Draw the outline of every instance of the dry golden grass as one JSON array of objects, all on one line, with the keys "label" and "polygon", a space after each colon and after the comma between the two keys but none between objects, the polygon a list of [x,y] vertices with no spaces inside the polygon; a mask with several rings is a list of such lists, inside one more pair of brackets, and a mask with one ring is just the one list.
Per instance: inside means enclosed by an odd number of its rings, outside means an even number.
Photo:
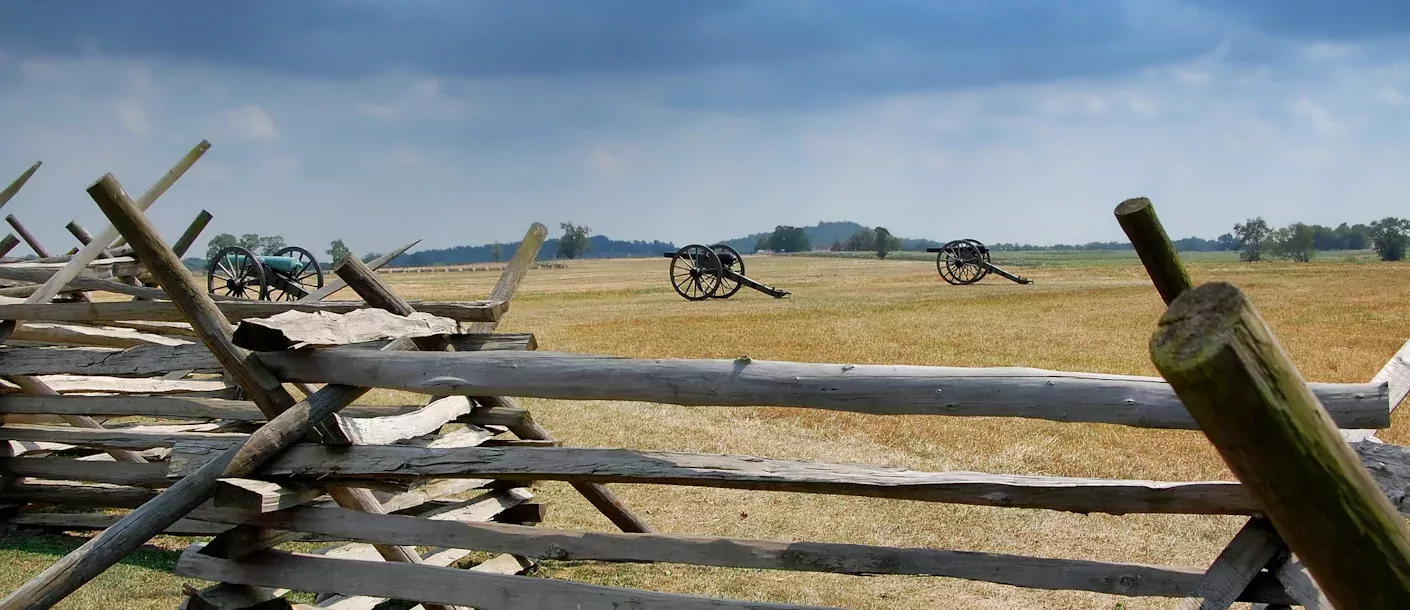
[{"label": "dry golden grass", "polygon": [[[938,280],[931,262],[852,259],[749,257],[749,275],[795,292],[788,300],[775,300],[746,289],[730,301],[686,302],[670,291],[664,259],[574,262],[569,268],[537,270],[528,276],[501,330],[536,332],[542,349],[652,357],[738,357],[830,362],[1033,367],[1154,375],[1145,347],[1163,307],[1136,260],[1061,264],[1015,269],[1038,283],[1022,287],[994,277],[977,286],[951,287]],[[530,400],[535,416],[568,445],[736,453],[941,470],[1176,480],[1230,478],[1221,461],[1199,433],[991,418],[880,417],[791,409],[688,408],[631,403]],[[613,489],[662,532],[726,535],[784,540],[824,540],[1195,566],[1207,565],[1242,522],[1242,518],[1179,516],[1108,516],[777,493],[619,485]],[[1342,262],[1240,264],[1210,260],[1190,265],[1196,281],[1230,280],[1248,291],[1306,377],[1319,381],[1366,381],[1410,336],[1410,265]],[[1032,590],[949,579],[840,576],[663,565],[616,565],[549,561],[539,575],[696,594],[865,608],[1168,608],[1174,600]],[[483,298],[497,278],[495,272],[384,275],[399,293],[411,299],[456,300]],[[611,530],[611,526],[565,484],[545,483],[537,491],[550,508],[547,526]],[[72,609],[111,606],[98,591],[123,586],[108,574],[65,604]],[[30,557],[19,571],[0,570],[0,588],[13,587],[44,564]],[[1410,426],[1400,414],[1383,439],[1410,444]],[[134,602],[123,607],[174,607],[179,589],[174,579],[165,581],[166,605]],[[368,401],[401,402],[409,397],[378,391]]]}]

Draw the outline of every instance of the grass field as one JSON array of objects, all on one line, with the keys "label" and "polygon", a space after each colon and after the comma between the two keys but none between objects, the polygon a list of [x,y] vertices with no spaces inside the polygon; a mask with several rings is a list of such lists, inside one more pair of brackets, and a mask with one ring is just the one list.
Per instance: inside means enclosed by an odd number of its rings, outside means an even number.
[{"label": "grass field", "polygon": [[[1153,375],[1146,346],[1163,306],[1131,253],[996,253],[995,261],[1037,281],[1025,287],[994,277],[969,287],[942,284],[929,257],[747,257],[749,275],[795,293],[777,301],[746,289],[728,301],[686,302],[670,290],[664,259],[572,262],[567,268],[533,271],[500,329],[536,332],[541,349],[650,357],[756,358],[823,362],[1035,367]],[[994,418],[882,417],[787,409],[691,408],[629,403],[528,400],[525,405],[567,445],[729,453],[901,466],[917,469],[1176,480],[1232,478],[1199,432],[1159,431]],[[1149,563],[1206,566],[1244,520],[1224,517],[1091,515],[781,493],[617,485],[625,502],[663,532],[912,546]],[[1223,254],[1188,257],[1194,281],[1230,280],[1248,291],[1306,377],[1319,382],[1367,381],[1410,336],[1410,264],[1371,262],[1367,253],[1333,253],[1310,263],[1240,263]],[[948,579],[896,577],[854,577],[665,565],[607,565],[584,562],[546,562],[537,575],[667,591],[860,608],[1169,608],[1174,600],[1031,590]],[[165,539],[69,598],[64,608],[173,608],[179,602],[180,580],[163,573],[185,540]],[[76,536],[9,537],[0,538],[0,588],[8,591],[82,540]],[[413,299],[466,300],[487,295],[496,272],[386,275],[400,294]],[[548,526],[608,530],[612,527],[564,484],[540,483],[536,492],[550,507]],[[1410,445],[1410,421],[1399,411],[1383,439]],[[366,400],[394,404],[413,397],[377,391]]]}]

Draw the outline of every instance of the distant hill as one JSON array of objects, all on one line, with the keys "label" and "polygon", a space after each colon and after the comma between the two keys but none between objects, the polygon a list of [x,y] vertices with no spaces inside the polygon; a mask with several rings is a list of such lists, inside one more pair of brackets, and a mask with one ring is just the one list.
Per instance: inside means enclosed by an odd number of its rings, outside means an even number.
[{"label": "distant hill", "polygon": [[[402,255],[389,264],[395,267],[415,267],[441,265],[453,265],[494,261],[493,243],[476,246],[459,246],[442,249],[422,250]],[[589,237],[590,247],[580,258],[659,257],[663,252],[676,250],[677,246],[669,242],[636,240],[630,241],[616,240],[600,235]],[[557,253],[558,239],[553,238],[546,241],[540,249],[537,260],[552,260]],[[501,260],[508,260],[517,248],[520,242],[501,243]]]},{"label": "distant hill", "polygon": [[[847,221],[833,222],[823,221],[811,226],[801,227],[815,249],[825,249],[835,242],[846,242],[848,238],[860,231],[873,231],[874,227],[868,227],[855,222]],[[718,242],[729,246],[742,253],[753,253],[756,245],[760,238],[767,238],[773,233],[770,231],[751,234],[743,237]],[[920,238],[902,238],[902,250],[922,250],[926,248],[940,246],[941,242]]]}]

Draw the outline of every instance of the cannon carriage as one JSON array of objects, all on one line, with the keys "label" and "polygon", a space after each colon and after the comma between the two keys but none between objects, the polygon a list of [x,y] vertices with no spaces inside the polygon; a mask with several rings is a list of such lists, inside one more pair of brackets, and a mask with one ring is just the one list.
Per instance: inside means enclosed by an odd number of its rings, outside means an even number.
[{"label": "cannon carriage", "polygon": [[244,299],[270,301],[297,301],[324,286],[324,279],[320,265],[309,251],[300,247],[291,246],[280,249],[272,256],[257,255],[243,247],[234,246],[221,249],[208,263],[208,291],[214,295]]},{"label": "cannon carriage", "polygon": [[672,286],[679,295],[689,300],[722,299],[731,297],[744,286],[777,298],[783,298],[791,293],[759,282],[746,276],[743,258],[736,250],[722,243],[709,247],[693,243],[674,252],[667,252],[662,255],[672,259],[670,274]]},{"label": "cannon carriage", "polygon": [[988,247],[975,239],[962,239],[950,241],[938,248],[927,248],[927,253],[937,253],[936,263],[939,274],[948,283],[954,285],[966,285],[976,283],[991,273],[995,274],[1020,284],[1031,284],[1032,280],[1012,273],[992,264]]}]

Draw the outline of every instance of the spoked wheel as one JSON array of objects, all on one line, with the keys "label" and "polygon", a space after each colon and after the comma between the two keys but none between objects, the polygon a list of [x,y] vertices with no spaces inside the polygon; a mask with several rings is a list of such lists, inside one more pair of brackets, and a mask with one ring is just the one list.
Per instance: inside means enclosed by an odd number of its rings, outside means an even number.
[{"label": "spoked wheel", "polygon": [[[718,244],[711,247],[719,259],[723,269],[738,275],[744,275],[745,269],[741,256],[736,250],[729,246],[722,244]],[[710,297],[723,299],[731,297],[740,290],[741,284],[736,280],[732,279],[722,272],[719,279],[720,285],[718,290]]]},{"label": "spoked wheel", "polygon": [[983,280],[990,272],[991,268],[987,263],[991,262],[990,254],[988,250],[982,243],[974,239],[964,239],[963,241],[972,244],[975,248],[980,253],[982,260],[986,264],[981,266],[982,273],[975,281]]},{"label": "spoked wheel", "polygon": [[720,259],[713,250],[702,245],[692,244],[680,248],[672,260],[671,267],[671,281],[677,293],[689,300],[697,301],[709,298],[720,288]]},{"label": "spoked wheel", "polygon": [[278,250],[274,256],[293,258],[295,263],[290,271],[272,270],[272,274],[278,278],[269,289],[269,301],[296,301],[325,285],[321,269],[311,253],[304,248],[291,246]]},{"label": "spoked wheel", "polygon": [[265,269],[256,256],[250,250],[236,246],[232,246],[221,250],[208,262],[208,292],[212,294],[252,300],[267,300],[268,294]]},{"label": "spoked wheel", "polygon": [[978,241],[971,240],[957,240],[946,243],[937,255],[937,269],[942,278],[948,283],[955,285],[971,284],[978,281],[988,274],[988,258]]}]

